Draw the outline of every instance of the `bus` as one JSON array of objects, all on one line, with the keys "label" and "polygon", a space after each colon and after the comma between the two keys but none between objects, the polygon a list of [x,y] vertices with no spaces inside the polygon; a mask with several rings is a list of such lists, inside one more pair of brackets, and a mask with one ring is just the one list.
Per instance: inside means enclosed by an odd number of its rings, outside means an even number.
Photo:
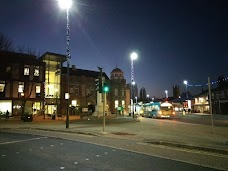
[{"label": "bus", "polygon": [[168,102],[154,102],[150,103],[146,103],[142,105],[141,110],[142,116],[146,117],[157,118],[169,118],[175,116],[175,113],[172,103]]}]

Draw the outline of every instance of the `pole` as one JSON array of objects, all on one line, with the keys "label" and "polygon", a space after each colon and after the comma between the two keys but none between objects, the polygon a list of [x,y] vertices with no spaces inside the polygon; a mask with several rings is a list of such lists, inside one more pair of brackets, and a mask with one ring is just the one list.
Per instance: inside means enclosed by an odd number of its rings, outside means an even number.
[{"label": "pole", "polygon": [[[69,90],[69,71],[70,55],[70,35],[69,20],[69,9],[66,9],[67,19],[67,92],[70,93]],[[67,106],[66,117],[66,128],[69,128],[69,100],[70,96],[67,100],[67,104],[66,108]]]},{"label": "pole", "polygon": [[106,100],[105,102],[106,98],[105,100],[106,96],[104,95],[106,95],[103,89],[104,84],[104,80],[102,74],[101,72],[101,74],[102,78],[101,76],[102,80],[102,91],[103,105],[103,133],[105,130],[105,110]]},{"label": "pole", "polygon": [[105,113],[106,97],[106,93],[104,92],[102,92],[103,96],[103,132],[105,132],[105,116],[106,118]]},{"label": "pole", "polygon": [[208,76],[208,83],[209,97],[209,104],[211,119],[212,133],[213,134],[214,134],[214,130],[213,121],[212,110],[212,106],[211,93],[210,79]]}]

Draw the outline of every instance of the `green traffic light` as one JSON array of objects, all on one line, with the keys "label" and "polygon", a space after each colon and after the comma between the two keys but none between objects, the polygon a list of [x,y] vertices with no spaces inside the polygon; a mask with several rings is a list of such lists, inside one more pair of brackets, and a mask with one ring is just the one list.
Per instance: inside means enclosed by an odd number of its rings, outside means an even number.
[{"label": "green traffic light", "polygon": [[109,87],[107,86],[104,87],[104,92],[109,92]]}]

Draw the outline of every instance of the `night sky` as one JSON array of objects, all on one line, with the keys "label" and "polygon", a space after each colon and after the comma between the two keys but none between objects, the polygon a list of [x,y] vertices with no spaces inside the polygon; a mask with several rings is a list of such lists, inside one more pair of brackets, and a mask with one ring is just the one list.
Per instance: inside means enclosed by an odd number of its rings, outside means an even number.
[{"label": "night sky", "polygon": [[[189,84],[206,84],[209,76],[213,82],[220,75],[228,77],[228,0],[222,0],[124,0],[74,0],[74,4],[70,11],[70,38],[71,64],[75,64],[77,68],[98,71],[97,66],[103,67],[104,71],[110,78],[110,73],[116,66],[122,70],[127,81],[130,82],[131,76],[131,69],[130,52],[137,51],[139,55],[138,59],[134,63],[134,77],[137,84],[138,88],[144,87],[150,96],[165,97],[165,90],[168,90],[168,95],[172,97],[172,86],[179,85],[184,92],[183,80],[188,80]],[[66,54],[66,11],[60,9],[57,0],[0,0],[0,31],[5,35],[14,41],[14,43],[33,49],[42,54],[46,52],[50,52],[62,54]],[[188,88],[192,94],[201,91],[201,88],[192,86]]]}]

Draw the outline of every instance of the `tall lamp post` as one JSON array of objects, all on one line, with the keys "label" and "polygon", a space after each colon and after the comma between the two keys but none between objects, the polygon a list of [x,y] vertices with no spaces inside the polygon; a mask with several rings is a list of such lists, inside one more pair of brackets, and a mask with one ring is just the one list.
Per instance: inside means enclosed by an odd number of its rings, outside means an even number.
[{"label": "tall lamp post", "polygon": [[[59,4],[59,5],[62,9],[66,10],[66,16],[67,22],[66,27],[67,25],[66,40],[66,49],[67,65],[67,92],[69,96],[69,71],[70,57],[71,59],[70,52],[70,35],[69,18],[69,9],[71,8],[72,4],[72,0],[58,0]],[[69,98],[70,97],[66,98],[66,106],[67,104],[66,109],[67,109],[66,112],[66,128],[69,128]]]},{"label": "tall lamp post", "polygon": [[[186,94],[187,106],[188,106],[188,93],[187,86],[188,88],[188,83],[185,79],[183,83],[186,85]],[[190,107],[188,107],[188,108],[189,108]]]},{"label": "tall lamp post", "polygon": [[136,52],[132,52],[130,56],[131,60],[131,94],[130,92],[131,96],[130,100],[131,106],[131,112],[133,115],[133,119],[134,117],[134,107],[132,112],[132,108],[134,96],[134,91],[133,87],[135,83],[134,80],[134,72],[133,61],[137,59],[138,55]]},{"label": "tall lamp post", "polygon": [[188,92],[187,91],[188,83],[185,79],[183,83],[186,85],[186,98],[188,101]]},{"label": "tall lamp post", "polygon": [[166,98],[167,100],[168,98],[168,90],[165,90]]}]

